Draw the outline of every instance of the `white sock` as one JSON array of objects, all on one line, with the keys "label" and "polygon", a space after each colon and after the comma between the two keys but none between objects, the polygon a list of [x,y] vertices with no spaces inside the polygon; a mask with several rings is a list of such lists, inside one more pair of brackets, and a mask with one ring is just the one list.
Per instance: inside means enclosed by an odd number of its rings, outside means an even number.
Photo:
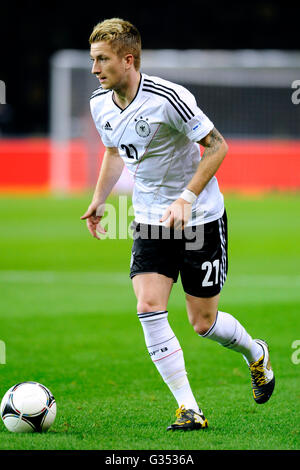
[{"label": "white sock", "polygon": [[146,345],[152,360],[164,381],[168,386],[177,402],[179,407],[183,404],[186,409],[192,409],[199,413],[199,408],[191,389],[187,376],[183,354],[182,350],[178,341],[168,322],[168,311],[157,311],[153,312],[137,313],[143,328]]},{"label": "white sock", "polygon": [[231,315],[225,312],[218,311],[216,319],[211,328],[202,336],[208,338],[217,342],[223,346],[233,350],[233,351],[240,352],[244,357],[247,363],[257,361],[262,355],[262,349],[260,345],[255,342],[238,320]]}]

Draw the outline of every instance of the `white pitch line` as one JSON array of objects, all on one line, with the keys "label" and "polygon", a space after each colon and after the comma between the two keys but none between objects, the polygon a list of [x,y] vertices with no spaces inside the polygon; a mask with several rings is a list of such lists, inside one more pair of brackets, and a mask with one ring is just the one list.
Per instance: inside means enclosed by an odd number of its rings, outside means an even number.
[{"label": "white pitch line", "polygon": [[[0,270],[0,283],[21,283],[44,284],[50,284],[60,282],[82,284],[107,284],[116,283],[125,285],[130,283],[129,273],[123,272],[105,272],[101,271],[97,272],[73,271],[50,271],[10,270]],[[229,275],[227,279],[226,285],[233,287],[245,287],[249,286],[262,289],[271,288],[294,288],[300,286],[300,275],[278,275],[274,274],[254,275]]]},{"label": "white pitch line", "polygon": [[246,287],[249,285],[253,286],[257,288],[273,288],[277,287],[292,288],[300,286],[300,275],[279,275],[273,274],[267,275],[242,275],[228,276],[227,283],[239,287]]},{"label": "white pitch line", "polygon": [[50,284],[64,282],[64,283],[93,284],[105,283],[106,284],[115,283],[122,284],[126,284],[130,283],[130,278],[126,273],[114,272],[78,272],[70,271],[66,272],[52,271],[23,271],[13,270],[11,271],[0,271],[0,283],[21,283],[44,284]]}]

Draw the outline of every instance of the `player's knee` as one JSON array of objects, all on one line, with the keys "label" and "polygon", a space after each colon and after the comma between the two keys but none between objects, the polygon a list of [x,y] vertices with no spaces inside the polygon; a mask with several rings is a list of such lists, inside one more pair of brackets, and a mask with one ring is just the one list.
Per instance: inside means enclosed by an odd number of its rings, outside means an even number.
[{"label": "player's knee", "polygon": [[195,317],[190,320],[195,332],[199,335],[203,335],[206,334],[209,329],[210,329],[214,322],[214,314],[213,316],[210,312],[204,313],[204,312],[196,317]]},{"label": "player's knee", "polygon": [[206,334],[209,329],[211,325],[208,323],[201,322],[197,322],[197,323],[193,325],[194,330],[197,334],[202,336],[202,335]]},{"label": "player's knee", "polygon": [[137,312],[141,313],[157,311],[161,310],[165,310],[164,309],[160,303],[156,301],[154,300],[156,299],[141,299],[143,300],[139,300],[137,304]]}]

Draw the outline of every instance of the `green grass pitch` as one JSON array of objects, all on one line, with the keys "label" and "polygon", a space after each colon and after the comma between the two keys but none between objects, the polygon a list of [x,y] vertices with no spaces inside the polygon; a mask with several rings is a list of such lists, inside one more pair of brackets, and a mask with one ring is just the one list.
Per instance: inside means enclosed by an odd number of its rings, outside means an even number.
[{"label": "green grass pitch", "polygon": [[[6,345],[6,362],[0,365],[0,392],[1,398],[9,387],[20,381],[35,380],[49,387],[57,401],[57,419],[47,434],[12,434],[0,422],[0,449],[33,450],[84,450],[93,449],[144,450],[299,449],[299,390],[300,354],[292,346],[299,339],[300,273],[299,215],[300,195],[276,195],[248,197],[226,196],[229,225],[229,273],[221,298],[220,309],[232,313],[242,322],[252,336],[268,340],[270,346],[272,363],[276,376],[276,387],[272,399],[265,405],[256,405],[252,397],[248,370],[241,356],[195,334],[186,317],[184,297],[179,281],[173,288],[169,305],[169,320],[182,346],[192,389],[209,422],[209,430],[186,433],[167,433],[166,428],[174,419],[176,403],[147,354],[141,327],[136,315],[136,303],[128,273],[132,240],[96,240],[91,237],[80,217],[88,206],[90,196],[1,198],[0,267],[0,338]],[[116,198],[109,201],[116,204]]]}]

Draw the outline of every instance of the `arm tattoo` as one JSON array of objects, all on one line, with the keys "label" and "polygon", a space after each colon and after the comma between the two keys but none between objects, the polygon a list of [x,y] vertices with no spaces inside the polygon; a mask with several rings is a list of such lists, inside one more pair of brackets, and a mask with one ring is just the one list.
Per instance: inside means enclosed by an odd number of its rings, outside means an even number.
[{"label": "arm tattoo", "polygon": [[213,128],[213,129],[208,136],[208,142],[205,142],[205,149],[202,156],[202,159],[210,155],[215,153],[223,143],[223,139],[221,135],[216,128]]}]

